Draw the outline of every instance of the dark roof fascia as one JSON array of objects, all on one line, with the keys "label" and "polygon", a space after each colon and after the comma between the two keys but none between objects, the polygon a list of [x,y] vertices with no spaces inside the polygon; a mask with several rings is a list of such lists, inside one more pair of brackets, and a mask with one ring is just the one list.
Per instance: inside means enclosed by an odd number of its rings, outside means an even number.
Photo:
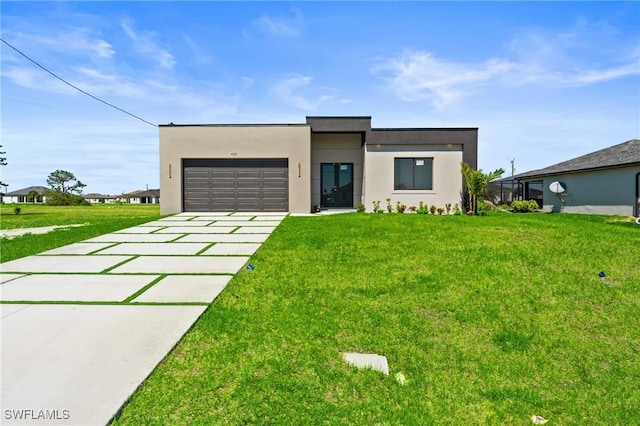
[{"label": "dark roof fascia", "polygon": [[583,173],[588,172],[615,169],[630,168],[636,166],[640,166],[640,162],[634,162],[632,163],[620,164],[607,166],[586,168],[571,170],[552,172],[544,172],[543,169],[536,170],[529,172],[523,173],[519,175],[514,176],[514,179],[521,180],[529,180],[534,178],[538,178],[552,176],[571,174]]},{"label": "dark roof fascia", "polygon": [[410,131],[408,132],[415,131],[425,132],[432,131],[478,131],[479,127],[472,127],[450,128],[435,128],[431,127],[429,128],[372,128],[371,130],[375,132],[380,131],[382,132],[387,131],[400,131],[405,132]]},{"label": "dark roof fascia", "polygon": [[157,126],[162,127],[310,127],[310,125],[305,123],[283,123],[279,124],[275,123],[253,124],[232,124],[227,123],[223,124],[161,124]]}]

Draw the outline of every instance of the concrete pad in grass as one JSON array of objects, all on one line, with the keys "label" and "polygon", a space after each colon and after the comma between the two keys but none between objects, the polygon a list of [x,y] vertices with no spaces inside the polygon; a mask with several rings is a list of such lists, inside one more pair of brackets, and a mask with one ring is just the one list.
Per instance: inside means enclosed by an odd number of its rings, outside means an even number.
[{"label": "concrete pad in grass", "polygon": [[236,212],[231,215],[232,216],[282,216],[287,214],[283,212]]},{"label": "concrete pad in grass", "polygon": [[232,277],[232,275],[173,275],[164,278],[135,299],[132,302],[182,303],[194,303],[198,302],[205,303],[210,303],[220,294]]},{"label": "concrete pad in grass", "polygon": [[38,274],[36,275],[27,275],[4,284],[0,296],[0,300],[5,301],[73,301],[96,302],[121,302],[138,291],[143,287],[153,281],[158,276],[140,275],[75,275]]},{"label": "concrete pad in grass", "polygon": [[232,213],[228,212],[183,212],[172,216],[175,217],[181,217],[185,218],[194,217],[217,217],[228,216]]},{"label": "concrete pad in grass", "polygon": [[110,256],[92,255],[81,256],[43,255],[35,255],[7,262],[2,264],[2,268],[3,272],[18,273],[16,272],[53,273],[57,272],[66,273],[98,273],[115,265],[132,258],[132,256],[120,256],[114,255]]},{"label": "concrete pad in grass", "polygon": [[11,281],[20,277],[25,276],[25,274],[9,274],[1,273],[0,276],[0,284],[3,284],[7,282]]},{"label": "concrete pad in grass", "polygon": [[262,245],[259,243],[216,243],[215,245],[204,252],[200,255],[253,255],[258,249]]},{"label": "concrete pad in grass", "polygon": [[158,231],[158,234],[162,234],[166,233],[170,234],[187,233],[193,234],[198,233],[208,234],[213,233],[229,233],[233,231],[237,227],[222,226],[218,227],[206,226],[203,226],[196,227],[190,227],[172,226],[162,230]]},{"label": "concrete pad in grass", "polygon": [[[226,217],[221,217],[211,218],[209,219],[213,219],[218,222],[224,222],[229,221],[234,222],[248,222],[254,217],[252,216],[224,216]],[[195,220],[202,220],[205,218],[201,217],[199,217],[194,219]]]},{"label": "concrete pad in grass", "polygon": [[146,234],[154,232],[160,229],[164,228],[164,226],[136,226],[134,227],[127,228],[117,231],[115,231],[115,233],[132,234]]},{"label": "concrete pad in grass", "polygon": [[286,216],[264,216],[260,215],[262,216],[257,216],[253,218],[253,222],[261,222],[265,221],[272,222],[279,222],[283,220]]},{"label": "concrete pad in grass", "polygon": [[204,243],[174,242],[169,243],[122,243],[111,247],[101,251],[100,254],[105,254],[158,255],[194,255],[204,249],[208,244]]},{"label": "concrete pad in grass", "polygon": [[[106,425],[133,393],[205,310],[207,306],[155,306],[53,305],[0,305],[2,333],[1,357],[2,424]],[[44,421],[35,419],[19,421],[11,414],[17,410],[55,410],[63,420]]]},{"label": "concrete pad in grass", "polygon": [[375,354],[357,353],[346,352],[342,354],[345,361],[349,364],[362,369],[371,369],[382,373],[388,376],[389,372],[388,359],[382,355]]},{"label": "concrete pad in grass", "polygon": [[178,240],[180,242],[229,242],[240,243],[244,242],[251,243],[260,243],[265,241],[270,236],[267,234],[237,234],[192,234],[186,235]]},{"label": "concrete pad in grass", "polygon": [[167,242],[177,238],[183,235],[183,233],[173,234],[125,234],[113,233],[99,236],[85,241],[86,242],[150,242]]},{"label": "concrete pad in grass", "polygon": [[81,243],[76,243],[54,249],[40,253],[40,254],[51,255],[63,254],[66,255],[82,255],[91,253],[102,249],[110,246],[113,243],[93,243],[79,242]]},{"label": "concrete pad in grass", "polygon": [[244,226],[239,228],[233,233],[240,234],[246,233],[265,234],[269,234],[275,230],[276,226]]},{"label": "concrete pad in grass", "polygon": [[183,227],[198,227],[205,226],[214,220],[210,219],[206,221],[195,221],[191,220],[187,221],[185,220],[177,221],[179,220],[169,221],[162,221],[160,220],[140,225],[138,226],[144,227],[148,227],[146,226],[152,227],[165,226],[178,227],[176,226]]},{"label": "concrete pad in grass", "polygon": [[111,271],[111,273],[145,273],[168,274],[234,274],[248,261],[249,257],[242,256],[141,256]]},{"label": "concrete pad in grass", "polygon": [[[236,227],[245,226],[265,226],[265,223],[256,222],[252,221],[217,221],[207,226],[213,227],[226,226],[232,226]],[[267,226],[271,226],[271,221],[270,223],[266,224]]]}]

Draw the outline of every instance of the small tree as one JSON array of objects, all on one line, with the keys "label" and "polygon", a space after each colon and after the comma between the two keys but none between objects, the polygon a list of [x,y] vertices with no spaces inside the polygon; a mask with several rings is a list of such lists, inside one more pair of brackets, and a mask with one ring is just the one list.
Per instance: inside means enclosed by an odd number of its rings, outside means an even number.
[{"label": "small tree", "polygon": [[473,169],[466,163],[461,163],[461,172],[465,180],[470,204],[469,209],[477,215],[477,202],[479,197],[482,197],[487,186],[490,182],[500,177],[505,172],[504,169],[500,168],[490,173],[484,173],[481,169],[477,170]]},{"label": "small tree", "polygon": [[83,189],[86,185],[76,179],[73,173],[62,170],[56,170],[49,175],[47,182],[51,189],[46,191],[47,201],[47,205],[91,205],[81,194]]},{"label": "small tree", "polygon": [[[7,152],[1,151],[0,152],[0,165],[4,166],[8,164],[6,160],[8,159],[3,155]],[[5,188],[9,185],[5,183],[1,181],[0,181],[0,186],[5,187]],[[0,148],[2,148],[2,145],[0,145]]]},{"label": "small tree", "polygon": [[54,191],[61,193],[67,193],[80,195],[83,189],[86,185],[81,182],[82,181],[77,180],[73,173],[62,170],[56,170],[49,175],[47,179],[47,183],[51,188]]},{"label": "small tree", "polygon": [[27,195],[27,200],[32,202],[35,204],[36,201],[39,196],[40,195],[38,191],[34,190],[30,190]]}]

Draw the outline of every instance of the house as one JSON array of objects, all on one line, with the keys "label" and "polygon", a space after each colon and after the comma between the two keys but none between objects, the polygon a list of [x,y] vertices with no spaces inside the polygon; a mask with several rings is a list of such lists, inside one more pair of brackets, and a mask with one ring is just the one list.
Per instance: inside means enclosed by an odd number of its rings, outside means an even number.
[{"label": "house", "polygon": [[[597,151],[541,169],[514,176],[522,185],[521,199],[539,199],[543,210],[550,212],[568,212],[613,215],[640,216],[640,140],[635,139]],[[552,191],[551,183],[559,182],[560,186],[554,185],[556,192]]]},{"label": "house", "polygon": [[150,190],[142,190],[134,191],[127,195],[128,202],[134,204],[160,204],[160,189],[152,189]]},{"label": "house", "polygon": [[477,169],[477,128],[371,128],[371,116],[330,117],[306,117],[306,122],[299,124],[260,124],[238,125],[221,124],[191,125],[161,125],[159,131],[160,157],[160,184],[163,197],[160,214],[212,211],[267,211],[307,213],[316,205],[326,208],[355,208],[361,203],[370,211],[375,200],[385,206],[387,198],[409,206],[418,206],[421,201],[426,204],[442,206],[459,203],[463,186],[459,163],[464,162]]},{"label": "house", "polygon": [[89,194],[83,195],[84,198],[91,203],[101,204],[108,203],[115,203],[117,198],[116,196],[99,194],[100,193],[91,193]]},{"label": "house", "polygon": [[[46,201],[45,191],[49,190],[49,188],[41,186],[32,186],[7,193],[1,196],[4,203],[45,203]],[[38,194],[33,200],[30,195],[34,193],[34,192]]]}]

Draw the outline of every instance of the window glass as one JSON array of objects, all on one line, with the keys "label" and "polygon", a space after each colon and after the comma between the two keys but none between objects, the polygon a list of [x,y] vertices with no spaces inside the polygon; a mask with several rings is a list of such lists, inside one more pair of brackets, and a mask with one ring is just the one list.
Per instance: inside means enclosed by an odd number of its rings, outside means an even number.
[{"label": "window glass", "polygon": [[433,175],[432,171],[433,162],[433,158],[395,158],[394,165],[394,190],[429,190],[433,189]]}]

